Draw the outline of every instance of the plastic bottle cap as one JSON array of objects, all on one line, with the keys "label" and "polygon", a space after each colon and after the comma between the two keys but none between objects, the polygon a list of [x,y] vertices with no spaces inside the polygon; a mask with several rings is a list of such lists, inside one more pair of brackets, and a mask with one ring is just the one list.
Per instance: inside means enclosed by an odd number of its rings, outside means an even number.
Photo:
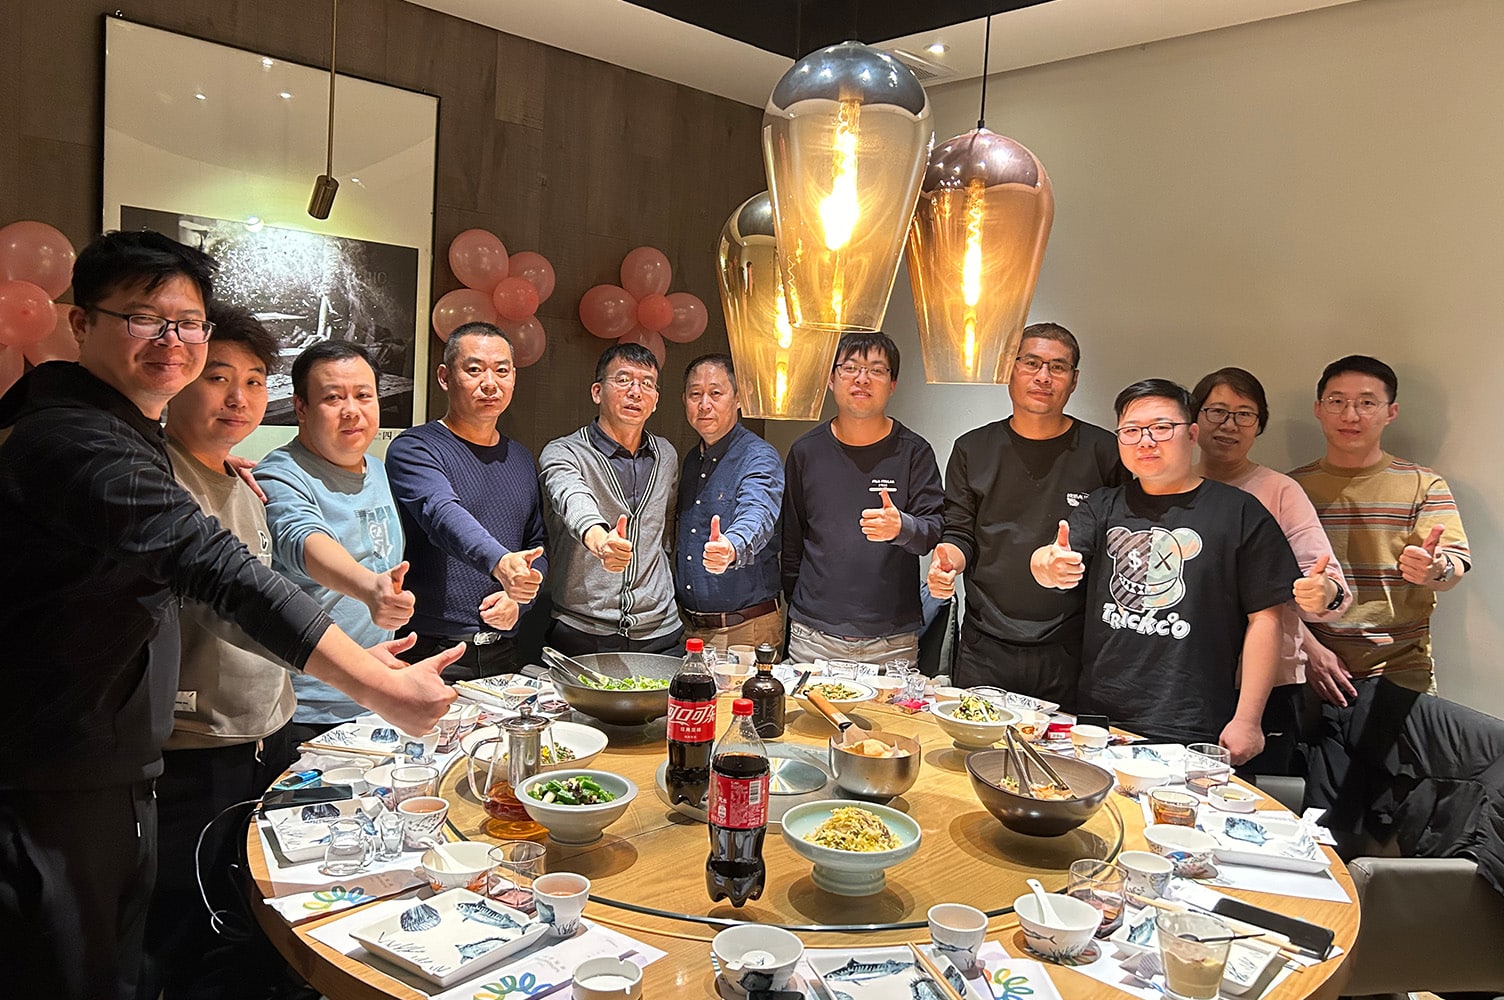
[{"label": "plastic bottle cap", "polygon": [[689,653],[703,653],[704,649],[704,645],[703,640],[696,638],[692,638],[686,641],[686,651]]},{"label": "plastic bottle cap", "polygon": [[738,698],[733,701],[733,716],[740,716],[744,715],[749,716],[753,713],[754,706],[752,700],[747,698]]}]

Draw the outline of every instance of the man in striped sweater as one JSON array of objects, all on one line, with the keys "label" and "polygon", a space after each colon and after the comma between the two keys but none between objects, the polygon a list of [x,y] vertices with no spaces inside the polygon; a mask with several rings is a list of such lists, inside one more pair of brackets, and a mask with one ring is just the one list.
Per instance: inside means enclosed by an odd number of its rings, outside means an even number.
[{"label": "man in striped sweater", "polygon": [[1335,622],[1307,624],[1308,680],[1326,702],[1342,707],[1358,693],[1353,681],[1383,677],[1412,690],[1436,692],[1428,622],[1439,592],[1452,590],[1471,567],[1470,551],[1455,499],[1445,480],[1433,471],[1383,451],[1382,431],[1398,417],[1397,378],[1392,368],[1376,358],[1354,354],[1328,364],[1318,383],[1314,412],[1328,443],[1324,458],[1290,472],[1310,497],[1355,594],[1351,609]]}]

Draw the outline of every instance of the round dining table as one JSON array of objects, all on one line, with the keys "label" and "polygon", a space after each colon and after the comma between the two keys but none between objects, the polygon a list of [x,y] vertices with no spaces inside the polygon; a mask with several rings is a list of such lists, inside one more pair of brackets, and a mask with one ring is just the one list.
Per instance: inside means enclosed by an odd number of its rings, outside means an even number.
[{"label": "round dining table", "polygon": [[[1064,891],[1070,863],[1083,858],[1113,859],[1121,850],[1146,848],[1141,804],[1116,791],[1086,824],[1059,837],[1030,837],[1011,832],[985,810],[973,790],[964,761],[969,751],[956,747],[928,713],[911,714],[889,705],[868,702],[846,711],[858,726],[912,737],[921,744],[922,764],[914,787],[886,804],[910,815],[922,828],[921,846],[913,857],[888,869],[885,886],[872,896],[836,896],[813,883],[810,864],[785,844],[776,820],[792,801],[842,797],[833,780],[817,791],[788,798],[773,795],[763,854],[767,870],[764,892],[740,908],[710,900],[703,875],[710,842],[706,825],[669,807],[658,789],[658,773],[667,756],[663,719],[644,727],[597,726],[610,737],[606,750],[587,766],[629,777],[640,789],[626,812],[593,844],[569,847],[547,840],[544,870],[577,872],[592,880],[586,917],[667,953],[644,970],[644,997],[717,996],[709,942],[725,925],[740,921],[778,924],[798,934],[808,948],[845,948],[928,943],[927,910],[936,903],[960,901],[989,914],[988,935],[1017,957],[1028,957],[1012,903],[1036,876],[1049,891]],[[414,989],[313,939],[309,932],[347,912],[292,926],[258,900],[272,888],[254,825],[248,843],[254,912],[270,940],[296,971],[331,1000],[423,999]],[[1359,926],[1358,904],[1223,889],[1249,902],[1331,928],[1344,955],[1350,952]],[[472,787],[467,759],[460,754],[441,777],[439,794],[450,800],[450,837],[494,841],[497,831]],[[822,762],[835,727],[791,698],[784,737],[767,743],[771,757]],[[1341,956],[1300,969],[1269,990],[1266,1000],[1333,996]],[[1069,967],[1051,965],[1049,969],[1062,997],[1105,999],[1122,993]],[[1351,900],[1355,898],[1347,868],[1325,847],[1332,863],[1329,871]],[[723,696],[718,713],[721,730],[731,721],[729,696]]]}]

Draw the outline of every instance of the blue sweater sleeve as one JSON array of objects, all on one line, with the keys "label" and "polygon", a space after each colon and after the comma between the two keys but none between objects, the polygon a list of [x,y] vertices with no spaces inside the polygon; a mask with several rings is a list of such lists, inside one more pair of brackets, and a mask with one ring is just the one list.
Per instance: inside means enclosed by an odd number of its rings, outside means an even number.
[{"label": "blue sweater sleeve", "polygon": [[397,437],[390,445],[386,459],[386,469],[395,499],[433,543],[450,556],[489,576],[497,563],[509,551],[487,531],[462,504],[447,476],[439,458],[417,435],[405,434]]},{"label": "blue sweater sleeve", "polygon": [[255,468],[255,476],[267,498],[267,522],[272,537],[274,562],[277,567],[288,569],[308,579],[304,555],[305,542],[310,535],[320,533],[337,540],[339,536],[326,518],[318,502],[312,481],[286,452],[279,450],[267,455]]},{"label": "blue sweater sleeve", "polygon": [[773,540],[784,495],[784,468],[776,450],[758,441],[761,446],[753,448],[738,484],[735,499],[736,516],[730,525],[722,527],[722,534],[731,541],[736,551],[736,567],[752,566],[756,556]]}]

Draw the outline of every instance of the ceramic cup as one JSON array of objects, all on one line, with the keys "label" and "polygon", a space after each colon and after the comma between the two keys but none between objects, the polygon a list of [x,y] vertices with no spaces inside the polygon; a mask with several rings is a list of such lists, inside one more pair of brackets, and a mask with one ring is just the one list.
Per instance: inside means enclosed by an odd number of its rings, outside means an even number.
[{"label": "ceramic cup", "polygon": [[1070,727],[1070,739],[1078,755],[1094,753],[1105,749],[1108,745],[1111,733],[1106,729],[1098,726],[1077,724]]},{"label": "ceramic cup", "polygon": [[728,656],[734,659],[738,663],[748,667],[755,665],[755,646],[747,644],[728,645],[727,652]]},{"label": "ceramic cup", "polygon": [[964,972],[976,966],[978,952],[985,937],[988,921],[986,914],[980,910],[964,904],[944,903],[931,907],[928,912],[928,924],[935,952],[946,957],[959,969]]},{"label": "ceramic cup", "polygon": [[399,803],[397,811],[403,817],[404,843],[408,849],[426,848],[432,842],[442,839],[442,830],[450,804],[442,797],[423,795],[406,799]]},{"label": "ceramic cup", "polygon": [[591,886],[590,880],[578,874],[567,872],[556,872],[540,876],[533,881],[532,889],[536,916],[549,925],[554,935],[561,938],[570,937],[577,931]]},{"label": "ceramic cup", "polygon": [[1147,899],[1157,899],[1165,895],[1172,873],[1173,865],[1168,859],[1148,851],[1131,850],[1122,852],[1117,856],[1117,863],[1125,872],[1125,890],[1131,895]]}]

